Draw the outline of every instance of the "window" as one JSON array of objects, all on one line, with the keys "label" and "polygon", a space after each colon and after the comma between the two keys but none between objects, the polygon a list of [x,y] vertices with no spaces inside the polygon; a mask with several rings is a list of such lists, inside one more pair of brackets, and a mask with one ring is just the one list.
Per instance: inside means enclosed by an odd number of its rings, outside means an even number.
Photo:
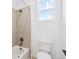
[{"label": "window", "polygon": [[39,17],[40,20],[47,20],[52,19],[54,14],[55,14],[54,9],[54,0],[39,0],[38,5]]}]

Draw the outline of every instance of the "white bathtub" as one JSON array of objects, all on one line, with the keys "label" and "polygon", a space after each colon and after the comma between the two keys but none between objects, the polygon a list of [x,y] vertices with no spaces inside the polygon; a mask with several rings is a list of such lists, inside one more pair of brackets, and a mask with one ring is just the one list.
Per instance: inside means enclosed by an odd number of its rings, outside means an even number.
[{"label": "white bathtub", "polygon": [[[12,47],[12,59],[29,59],[29,49],[28,48],[24,48],[16,45],[17,46]],[[19,49],[22,48],[21,50]]]}]

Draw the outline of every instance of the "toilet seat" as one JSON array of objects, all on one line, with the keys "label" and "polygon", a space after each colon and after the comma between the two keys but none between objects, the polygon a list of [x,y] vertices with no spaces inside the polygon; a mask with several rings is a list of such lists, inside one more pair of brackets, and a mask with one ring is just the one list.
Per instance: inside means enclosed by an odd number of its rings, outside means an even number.
[{"label": "toilet seat", "polygon": [[37,58],[38,59],[51,59],[51,57],[48,53],[40,51],[39,53],[38,51]]}]

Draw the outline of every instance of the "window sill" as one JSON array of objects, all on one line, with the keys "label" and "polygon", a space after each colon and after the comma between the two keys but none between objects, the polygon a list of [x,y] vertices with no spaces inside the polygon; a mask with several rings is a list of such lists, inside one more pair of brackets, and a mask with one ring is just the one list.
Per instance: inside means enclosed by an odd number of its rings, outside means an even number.
[{"label": "window sill", "polygon": [[38,21],[52,21],[56,19],[51,18],[53,19],[38,19]]}]

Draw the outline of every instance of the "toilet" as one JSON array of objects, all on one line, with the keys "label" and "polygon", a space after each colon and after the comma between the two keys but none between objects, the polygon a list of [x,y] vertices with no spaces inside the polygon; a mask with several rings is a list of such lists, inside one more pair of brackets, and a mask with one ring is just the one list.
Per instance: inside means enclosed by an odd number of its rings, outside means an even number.
[{"label": "toilet", "polygon": [[50,54],[51,50],[51,48],[52,42],[50,41],[46,41],[43,40],[39,41],[38,45],[39,43],[39,50],[36,57],[38,58],[36,59],[52,59]]}]

